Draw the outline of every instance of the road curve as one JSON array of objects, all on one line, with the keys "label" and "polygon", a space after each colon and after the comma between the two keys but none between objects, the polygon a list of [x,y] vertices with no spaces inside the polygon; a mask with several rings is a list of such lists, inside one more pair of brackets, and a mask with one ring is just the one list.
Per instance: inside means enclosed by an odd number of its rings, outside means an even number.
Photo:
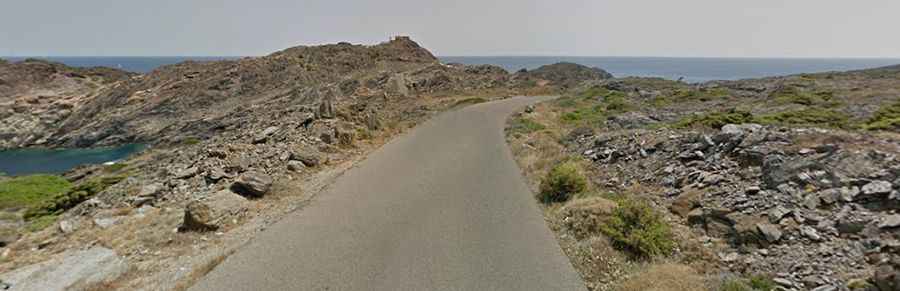
[{"label": "road curve", "polygon": [[550,99],[546,97],[518,97],[495,102],[484,103],[441,114],[377,150],[355,168],[351,169],[309,205],[273,225],[203,278],[191,290],[584,290],[582,281],[561,250],[547,226],[505,142],[503,129],[506,117],[527,104]]}]

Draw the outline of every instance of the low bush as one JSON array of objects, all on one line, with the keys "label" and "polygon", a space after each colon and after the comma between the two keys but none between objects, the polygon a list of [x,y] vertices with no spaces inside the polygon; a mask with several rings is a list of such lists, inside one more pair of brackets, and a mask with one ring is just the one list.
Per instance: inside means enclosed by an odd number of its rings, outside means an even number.
[{"label": "low bush", "polygon": [[867,121],[863,127],[869,130],[891,130],[900,131],[900,101],[896,101],[892,103],[883,105],[879,110],[875,112],[872,118]]},{"label": "low bush", "polygon": [[823,126],[835,128],[851,128],[850,117],[843,113],[834,110],[815,107],[810,107],[805,109],[775,113],[757,117],[755,122],[766,124],[789,125],[810,125]]},{"label": "low bush", "polygon": [[527,134],[542,130],[546,128],[543,124],[537,122],[527,117],[518,116],[514,117],[510,123],[509,133],[514,134]]},{"label": "low bush", "polygon": [[696,291],[701,291],[706,290],[703,276],[691,267],[681,264],[666,263],[649,265],[637,274],[630,276],[617,286],[614,290],[621,291],[683,291],[687,290]]},{"label": "low bush", "polygon": [[711,112],[700,115],[694,115],[683,118],[673,126],[677,128],[685,128],[699,126],[718,129],[727,124],[739,124],[753,122],[754,118],[750,112],[734,109],[722,112]]},{"label": "low bush", "polygon": [[563,202],[568,200],[573,196],[587,190],[587,179],[582,173],[577,163],[573,161],[565,161],[553,167],[549,173],[544,178],[541,182],[540,187],[539,199],[545,203]]},{"label": "low bush", "polygon": [[25,211],[24,218],[29,221],[41,219],[43,217],[57,215],[66,210],[71,208],[101,192],[110,186],[119,182],[125,178],[125,176],[107,176],[105,177],[95,178],[84,182],[72,188],[65,192],[61,192],[54,196],[30,207]]},{"label": "low bush", "polygon": [[6,179],[0,182],[0,209],[7,208],[27,208],[39,204],[60,194],[69,191],[71,184],[65,179],[61,177],[52,175],[33,175],[29,176],[17,177]]},{"label": "low bush", "polygon": [[601,232],[608,237],[616,247],[626,251],[637,257],[646,258],[670,255],[675,248],[675,244],[670,227],[660,214],[658,213],[646,202],[635,198],[617,198],[618,206],[606,224],[601,226]]}]

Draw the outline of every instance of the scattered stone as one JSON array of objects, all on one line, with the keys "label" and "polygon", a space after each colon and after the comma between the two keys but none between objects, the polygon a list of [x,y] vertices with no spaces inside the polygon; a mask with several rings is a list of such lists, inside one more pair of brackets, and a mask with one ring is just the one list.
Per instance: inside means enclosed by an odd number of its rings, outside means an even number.
[{"label": "scattered stone", "polygon": [[271,177],[265,174],[251,171],[244,173],[238,177],[236,181],[232,184],[231,189],[234,192],[244,196],[258,198],[264,196],[269,191],[271,186],[274,181]]},{"label": "scattered stone", "polygon": [[64,234],[68,234],[71,233],[75,231],[80,227],[80,223],[78,219],[67,219],[61,220],[58,224],[58,230]]},{"label": "scattered stone", "polygon": [[876,267],[875,272],[873,279],[876,286],[878,287],[880,291],[895,291],[900,290],[900,269],[893,265],[889,263],[882,263]]},{"label": "scattered stone", "polygon": [[115,225],[120,221],[120,217],[101,217],[93,219],[93,222],[95,225],[103,229],[106,229]]},{"label": "scattered stone", "polygon": [[776,224],[781,221],[784,217],[791,213],[791,210],[788,209],[782,206],[776,206],[768,211],[767,215],[771,223]]},{"label": "scattered stone", "polygon": [[300,161],[308,167],[316,167],[320,165],[323,161],[322,154],[317,151],[313,150],[301,150],[291,154],[291,159]]}]

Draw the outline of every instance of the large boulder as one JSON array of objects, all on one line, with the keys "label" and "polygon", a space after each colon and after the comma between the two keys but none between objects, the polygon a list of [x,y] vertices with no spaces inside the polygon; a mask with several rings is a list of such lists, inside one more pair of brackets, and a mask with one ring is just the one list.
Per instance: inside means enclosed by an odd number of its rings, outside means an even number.
[{"label": "large boulder", "polygon": [[252,171],[241,174],[231,186],[231,190],[243,196],[257,198],[261,197],[268,193],[273,182],[273,178],[268,175],[258,172]]},{"label": "large boulder", "polygon": [[0,280],[9,286],[8,290],[40,290],[44,291],[67,290],[79,290],[87,288],[95,284],[112,281],[126,272],[129,268],[127,262],[112,250],[102,247],[93,247],[86,250],[68,251],[47,261],[40,263],[23,267],[0,275]]},{"label": "large boulder", "polygon": [[181,231],[208,231],[215,230],[219,227],[215,223],[211,207],[200,201],[191,201],[185,208],[183,222],[180,228]]}]

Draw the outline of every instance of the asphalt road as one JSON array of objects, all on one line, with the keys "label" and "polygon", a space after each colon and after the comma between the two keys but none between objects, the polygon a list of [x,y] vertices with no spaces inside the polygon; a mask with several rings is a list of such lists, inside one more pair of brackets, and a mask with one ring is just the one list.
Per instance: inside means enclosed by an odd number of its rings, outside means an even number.
[{"label": "asphalt road", "polygon": [[545,97],[521,97],[474,105],[442,114],[387,144],[341,177],[311,204],[280,221],[258,235],[252,242],[230,257],[194,286],[192,290],[585,290],[582,281],[561,250],[547,226],[505,142],[503,129],[506,117],[530,103],[549,99]]}]

